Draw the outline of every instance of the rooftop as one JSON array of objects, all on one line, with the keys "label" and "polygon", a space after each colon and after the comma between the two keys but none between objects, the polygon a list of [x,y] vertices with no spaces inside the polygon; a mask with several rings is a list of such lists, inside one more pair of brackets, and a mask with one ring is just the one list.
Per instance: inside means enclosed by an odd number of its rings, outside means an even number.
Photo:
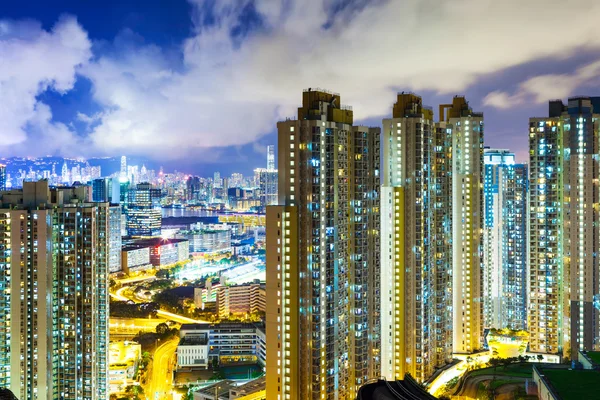
[{"label": "rooftop", "polygon": [[590,370],[575,370],[552,368],[538,368],[541,375],[544,380],[560,400],[579,400],[592,398],[594,393],[598,390],[600,379],[600,371]]},{"label": "rooftop", "polygon": [[254,324],[250,323],[240,323],[233,322],[231,323],[221,323],[213,324],[209,323],[195,324],[181,324],[180,332],[186,331],[201,330],[211,330],[234,329],[255,329],[259,328]]},{"label": "rooftop", "polygon": [[199,336],[191,335],[185,335],[180,341],[179,346],[187,346],[206,345],[208,342],[208,338],[204,335],[197,335]]},{"label": "rooftop", "polygon": [[156,237],[154,238],[140,239],[136,239],[132,241],[123,247],[123,251],[148,247],[162,246],[172,244],[177,244],[183,242],[188,242],[188,239],[164,239],[160,237]]},{"label": "rooftop", "polygon": [[587,351],[585,354],[594,364],[599,365],[600,365],[600,351]]},{"label": "rooftop", "polygon": [[430,394],[417,383],[410,375],[406,375],[404,380],[396,381],[392,381],[380,380],[364,385],[360,388],[357,396],[357,400],[392,400],[396,399],[417,400],[435,400],[436,398]]}]

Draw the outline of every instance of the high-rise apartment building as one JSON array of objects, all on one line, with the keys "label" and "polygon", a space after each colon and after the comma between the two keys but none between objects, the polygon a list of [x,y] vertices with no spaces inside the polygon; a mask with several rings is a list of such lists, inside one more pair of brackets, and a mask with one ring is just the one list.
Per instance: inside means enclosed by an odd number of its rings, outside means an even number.
[{"label": "high-rise apartment building", "polygon": [[468,354],[482,348],[483,342],[483,182],[484,173],[483,168],[483,114],[472,111],[464,97],[455,96],[452,104],[440,105],[440,126],[452,130],[452,247],[453,339],[453,353]]},{"label": "high-rise apartment building", "polygon": [[434,122],[432,110],[422,105],[422,98],[414,94],[400,93],[393,108],[393,118],[383,120],[383,171],[381,195],[382,232],[381,237],[381,355],[382,375],[389,379],[403,379],[407,372],[421,383],[433,374],[436,368],[444,365],[452,359],[452,259],[451,147],[452,141],[451,129]]},{"label": "high-rise apartment building", "polygon": [[155,188],[149,183],[140,183],[134,188],[129,188],[126,193],[127,197],[126,208],[126,227],[127,235],[132,236],[159,236],[161,232],[162,213],[160,201],[161,199],[161,189]]},{"label": "high-rise apartment building", "polygon": [[47,181],[25,182],[23,189],[2,193],[2,208],[0,212],[0,231],[3,238],[1,245],[0,272],[3,276],[0,289],[3,315],[0,321],[0,333],[3,350],[0,359],[0,385],[8,387],[22,399],[79,399],[83,400],[106,399],[108,395],[108,273],[111,248],[110,234],[111,212],[119,212],[119,208],[105,203],[88,203],[89,187],[49,189]]},{"label": "high-rise apartment building", "polygon": [[297,120],[278,122],[279,205],[267,207],[267,392],[270,399],[354,399],[359,386],[380,374],[379,277],[379,209],[380,129],[353,125],[353,110],[341,105],[339,95],[324,91],[307,89],[304,93]]},{"label": "high-rise apartment building", "polygon": [[600,335],[600,313],[597,307],[599,289],[598,258],[600,242],[599,199],[599,173],[600,97],[576,97],[569,99],[567,106],[560,100],[550,101],[548,118],[530,118],[530,174],[528,278],[529,305],[528,316],[528,326],[530,333],[530,349],[535,352],[560,353],[572,358],[578,350],[597,350],[600,346],[597,339]]},{"label": "high-rise apartment building", "polygon": [[500,329],[508,327],[519,330],[526,329],[527,311],[527,220],[528,172],[527,165],[515,163],[515,154],[505,150],[486,149],[484,155],[485,172],[484,181],[484,312],[486,327]]}]

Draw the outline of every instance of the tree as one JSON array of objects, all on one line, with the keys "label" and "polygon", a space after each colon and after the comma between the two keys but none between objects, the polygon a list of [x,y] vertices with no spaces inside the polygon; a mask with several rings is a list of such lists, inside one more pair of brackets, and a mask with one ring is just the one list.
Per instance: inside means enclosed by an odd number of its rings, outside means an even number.
[{"label": "tree", "polygon": [[133,397],[130,398],[137,399],[135,400],[140,399],[140,396],[144,395],[144,391],[142,387],[138,385],[131,385],[126,387],[125,392],[128,395]]},{"label": "tree", "polygon": [[494,368],[494,373],[493,377],[495,380],[495,376],[497,367],[501,362],[501,360],[497,358],[491,358],[489,361],[489,362]]},{"label": "tree", "polygon": [[538,362],[542,362],[544,358],[542,354],[538,354],[537,357]]},{"label": "tree", "polygon": [[141,359],[142,368],[146,368],[149,363],[151,359],[151,354],[147,351],[142,354]]},{"label": "tree", "polygon": [[169,326],[165,323],[161,323],[157,325],[155,329],[157,334],[161,336],[162,337],[166,335],[166,334],[170,332],[170,330]]}]

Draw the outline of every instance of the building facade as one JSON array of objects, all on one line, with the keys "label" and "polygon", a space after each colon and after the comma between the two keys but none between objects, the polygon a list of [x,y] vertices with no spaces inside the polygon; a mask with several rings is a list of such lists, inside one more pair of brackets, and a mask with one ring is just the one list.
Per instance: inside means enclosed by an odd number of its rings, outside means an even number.
[{"label": "building facade", "polygon": [[5,277],[2,301],[10,314],[1,320],[0,332],[4,335],[3,363],[0,367],[2,383],[24,399],[105,399],[108,395],[108,320],[109,316],[108,281],[110,258],[110,222],[111,206],[107,203],[88,203],[89,187],[49,189],[47,181],[24,182],[23,189],[2,193],[1,227],[4,235],[4,258],[0,268]]},{"label": "building facade", "polygon": [[230,286],[221,286],[216,289],[216,305],[220,318],[226,318],[233,314],[248,314],[258,312],[266,312],[266,298],[265,289],[260,283],[249,284]]},{"label": "building facade", "polygon": [[384,120],[382,140],[384,150],[382,188],[381,282],[382,312],[382,375],[389,379],[403,379],[407,372],[420,382],[431,376],[436,369],[452,360],[452,242],[451,238],[452,218],[451,193],[451,129],[434,122],[432,110],[424,106],[420,97],[409,93],[400,93],[393,108],[393,118]]},{"label": "building facade", "polygon": [[149,261],[152,266],[157,267],[161,267],[189,260],[189,242],[185,239],[144,238],[146,239],[136,239],[128,241],[122,248],[121,257],[123,265],[123,270],[128,271],[137,268],[145,268],[146,257],[149,253]]},{"label": "building facade", "polygon": [[162,213],[160,201],[161,197],[161,190],[154,188],[150,183],[140,183],[134,188],[129,188],[126,192],[127,199],[126,204],[126,231],[128,236],[160,236],[161,230]]},{"label": "building facade", "polygon": [[483,162],[483,114],[475,112],[471,109],[464,97],[456,96],[451,104],[440,105],[440,121],[445,121],[446,129],[452,129],[452,259],[453,326],[453,353],[469,354],[482,348],[483,344],[483,180],[484,173]]},{"label": "building facade", "polygon": [[266,341],[264,327],[249,323],[220,323],[216,324],[182,324],[180,331],[180,342],[177,349],[177,362],[178,368],[207,368],[216,362],[220,365],[233,365],[256,364],[265,365]]},{"label": "building facade", "polygon": [[599,299],[598,255],[599,240],[599,137],[600,97],[576,97],[569,99],[566,105],[560,99],[549,103],[549,116],[545,118],[531,118],[529,123],[530,149],[529,250],[528,256],[529,274],[528,290],[529,294],[528,326],[531,334],[530,348],[533,352],[556,353],[571,356],[582,350],[598,349],[600,316],[597,306]]},{"label": "building facade", "polygon": [[150,247],[144,247],[126,246],[122,248],[121,254],[122,260],[121,259],[122,270],[127,273],[149,269],[153,267],[150,261]]},{"label": "building facade", "polygon": [[225,224],[195,224],[191,230],[183,230],[177,233],[175,237],[189,240],[189,251],[192,253],[210,253],[231,251],[232,241],[231,239],[232,233],[231,227]]},{"label": "building facade", "polygon": [[508,327],[517,330],[525,330],[527,326],[527,226],[528,172],[527,165],[515,163],[515,155],[507,150],[486,149],[484,155],[485,172],[484,185],[484,290],[485,296],[484,305],[485,327],[500,329]]},{"label": "building facade", "polygon": [[278,201],[278,170],[274,169],[272,170],[261,168],[255,169],[255,174],[258,178],[258,195],[260,202],[261,206],[275,205]]},{"label": "building facade", "polygon": [[340,96],[326,91],[308,89],[303,94],[303,104],[298,110],[298,119],[278,122],[278,141],[279,205],[267,207],[267,391],[270,399],[352,399],[363,382],[380,374],[379,335],[379,209],[380,129],[353,125],[353,114],[349,107],[341,106]]}]

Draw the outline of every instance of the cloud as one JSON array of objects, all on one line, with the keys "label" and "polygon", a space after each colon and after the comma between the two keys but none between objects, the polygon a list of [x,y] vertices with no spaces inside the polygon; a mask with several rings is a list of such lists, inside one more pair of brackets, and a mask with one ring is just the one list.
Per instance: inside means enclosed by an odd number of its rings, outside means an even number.
[{"label": "cloud", "polygon": [[[72,68],[92,82],[92,97],[102,108],[85,139],[97,154],[143,154],[158,159],[174,159],[182,157],[215,157],[211,150],[252,143],[274,130],[276,121],[295,115],[304,87],[323,87],[341,93],[343,102],[354,106],[355,120],[389,114],[397,90],[430,91],[448,95],[466,90],[490,74],[539,59],[565,59],[581,51],[597,52],[600,47],[596,15],[600,14],[600,2],[593,0],[502,0],[388,0],[357,0],[350,2],[335,0],[191,0],[194,29],[179,48],[182,64],[174,65],[166,50],[137,40],[124,46],[122,37],[115,40],[113,51],[96,53],[93,62],[80,61]],[[486,104],[500,108],[526,101],[531,96],[537,101],[550,95],[554,97],[570,91],[574,78],[570,75],[548,75],[525,82],[516,94],[495,91],[486,97]],[[597,75],[597,69],[587,66],[577,72],[579,78]],[[574,20],[567,35],[556,27]],[[55,91],[71,87],[55,84]],[[253,29],[242,29],[250,20]]]},{"label": "cloud", "polygon": [[548,74],[533,77],[519,84],[516,92],[512,95],[501,91],[495,91],[487,95],[484,99],[484,104],[498,108],[505,109],[514,107],[529,102],[544,103],[552,99],[560,99],[565,98],[573,94],[576,89],[595,80],[600,75],[600,60],[599,60],[578,68],[575,72],[568,74]]},{"label": "cloud", "polygon": [[70,146],[80,140],[66,125],[53,122],[50,108],[38,100],[38,96],[49,89],[64,94],[71,90],[76,80],[76,70],[91,58],[91,44],[86,33],[73,17],[65,16],[58,21],[51,31],[44,30],[39,23],[31,21],[22,21],[0,20],[0,150],[11,155],[17,155],[65,153],[70,150],[81,151]]}]

